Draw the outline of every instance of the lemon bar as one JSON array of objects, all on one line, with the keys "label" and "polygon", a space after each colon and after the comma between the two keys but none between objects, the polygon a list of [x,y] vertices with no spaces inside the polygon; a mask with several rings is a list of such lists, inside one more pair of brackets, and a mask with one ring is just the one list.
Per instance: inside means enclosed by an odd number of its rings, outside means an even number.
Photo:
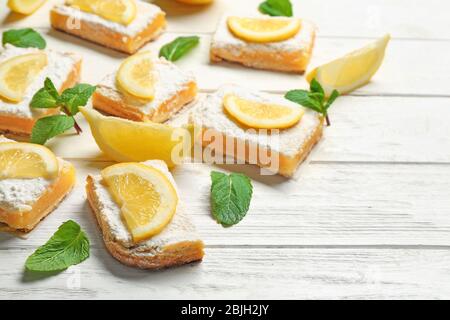
[{"label": "lemon bar", "polygon": [[65,4],[57,5],[51,10],[50,15],[51,24],[54,28],[96,43],[125,53],[132,54],[148,42],[157,38],[163,31],[166,25],[165,13],[157,6],[152,4],[141,1],[135,1],[137,13],[133,21],[127,25],[105,19],[95,14],[83,11],[79,9]]},{"label": "lemon bar", "polygon": [[[298,73],[304,73],[312,55],[315,39],[315,28],[313,24],[304,20],[301,21],[300,31],[289,39],[277,42],[260,43],[250,42],[242,39],[234,35],[230,30],[227,24],[229,15],[225,15],[220,21],[212,40],[210,52],[210,60],[213,62],[227,61],[239,63],[252,68]],[[263,16],[251,17],[266,20],[277,19],[293,19],[291,18],[286,18]]]},{"label": "lemon bar", "polygon": [[[30,107],[31,99],[38,90],[43,87],[45,79],[49,77],[60,92],[74,85],[79,81],[82,61],[78,55],[71,53],[66,53],[49,50],[45,50],[48,62],[47,66],[43,69],[29,86],[26,91],[23,100],[17,103],[9,101],[0,96],[0,133],[17,140],[27,140],[37,119],[55,113],[60,112],[56,109],[34,109]],[[42,51],[32,48],[20,48],[7,44],[3,50],[0,49],[0,63],[19,56]]]},{"label": "lemon bar", "polygon": [[164,122],[184,106],[195,99],[197,92],[197,87],[195,79],[192,74],[181,70],[174,64],[168,61],[164,58],[158,58],[156,56],[152,62],[153,67],[154,89],[155,94],[153,100],[142,99],[129,94],[118,86],[116,79],[117,72],[111,74],[107,76],[98,84],[97,89],[93,96],[93,107],[112,115],[136,121],[143,121]]},{"label": "lemon bar", "polygon": [[[323,118],[314,111],[307,109],[299,122],[290,128],[273,130],[253,130],[242,125],[225,112],[223,104],[226,95],[234,95],[240,98],[266,104],[266,103],[304,108],[278,96],[265,94],[234,85],[224,85],[216,92],[208,95],[205,99],[191,110],[189,122],[201,130],[196,142],[205,147],[212,147],[216,153],[231,157],[237,160],[257,165],[284,176],[292,177],[300,164],[308,155],[316,143],[321,139],[323,130]],[[244,152],[238,152],[237,145],[245,148]],[[217,137],[221,137],[222,143],[212,141]],[[258,154],[252,154],[256,149]]]},{"label": "lemon bar", "polygon": [[[186,208],[178,203],[177,211],[171,221],[162,232],[143,242],[135,244],[131,234],[123,221],[120,207],[116,204],[107,188],[103,182],[101,175],[88,175],[86,188],[88,200],[102,232],[105,244],[110,253],[118,260],[127,265],[144,269],[158,269],[180,265],[196,261],[202,260],[204,254],[203,250],[204,246],[188,216]],[[143,164],[155,168],[165,175],[175,187],[175,182],[165,163],[159,160],[151,160]]]},{"label": "lemon bar", "polygon": [[[69,193],[72,189],[75,183],[75,170],[72,164],[59,158],[59,172],[56,178],[52,179],[39,178],[27,179],[0,179],[0,224],[5,224],[8,231],[15,231],[28,232],[35,228],[38,223],[54,210]],[[0,144],[6,142],[15,142],[0,136]]]}]

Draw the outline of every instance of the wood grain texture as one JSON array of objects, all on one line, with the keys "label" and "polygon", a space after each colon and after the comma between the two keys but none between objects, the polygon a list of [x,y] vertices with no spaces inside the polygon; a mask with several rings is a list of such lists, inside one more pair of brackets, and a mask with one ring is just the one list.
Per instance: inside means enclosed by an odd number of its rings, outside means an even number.
[{"label": "wood grain texture", "polygon": [[[219,168],[201,164],[192,164],[177,168],[174,175],[187,210],[207,246],[268,246],[367,245],[448,245],[450,238],[450,201],[448,193],[450,182],[442,177],[450,175],[450,166],[403,164],[351,164],[314,163],[304,166],[294,181],[278,177],[260,177],[258,168],[245,166],[223,166]],[[0,234],[0,249],[34,247],[43,244],[64,221],[72,219],[80,223],[90,236],[94,247],[99,248],[102,244],[97,227],[87,204],[84,188],[86,174],[97,172],[111,163],[99,162],[73,161],[79,173],[76,188],[56,212],[47,217],[24,242],[4,234]],[[209,204],[210,173],[212,169],[247,173],[253,180],[254,192],[250,211],[242,222],[232,228],[224,228],[216,223],[211,216]]]},{"label": "wood grain texture", "polygon": [[[449,97],[448,86],[450,82],[450,55],[442,54],[450,51],[450,41],[434,41],[400,40],[392,39],[388,47],[387,55],[379,71],[368,85],[353,92],[352,95],[396,95],[403,96],[407,95],[440,96]],[[216,64],[209,63],[210,35],[202,35],[199,47],[194,49],[189,55],[179,60],[176,64],[181,68],[194,74],[198,82],[200,90],[204,92],[209,92],[217,89],[220,85],[228,83],[241,83],[242,79],[246,79],[245,83],[247,87],[281,94],[291,89],[308,87],[305,77],[295,74],[283,73],[252,69],[239,65],[225,62]],[[74,52],[84,56],[83,81],[95,84],[99,82],[107,75],[117,70],[126,55],[88,42],[73,36],[47,28],[37,29],[44,35],[48,43],[48,47],[57,50]],[[321,37],[319,33],[309,70],[316,66],[370,43],[374,39],[332,38]],[[161,47],[183,33],[165,33],[157,40],[145,46],[142,50],[149,50],[157,55]]]},{"label": "wood grain texture", "polygon": [[[320,28],[320,33],[325,36],[340,37],[375,37],[384,32],[389,31],[395,37],[413,39],[425,39],[450,40],[450,33],[449,22],[445,14],[435,14],[445,9],[445,3],[440,0],[398,0],[394,1],[386,0],[369,1],[351,0],[330,1],[326,0],[293,0],[295,15],[315,22]],[[168,32],[185,32],[210,33],[215,30],[218,19],[226,12],[257,13],[257,7],[261,0],[247,0],[238,2],[234,0],[214,0],[214,3],[208,6],[192,6],[181,4],[173,0],[147,0],[160,6],[168,15]],[[48,11],[54,4],[63,2],[65,0],[47,0],[46,4],[33,15],[26,17],[12,13],[6,8],[6,0],[0,2],[0,24],[4,27],[48,27]]]},{"label": "wood grain texture", "polygon": [[[387,31],[393,36],[383,65],[370,84],[337,101],[330,112],[332,127],[325,129],[325,137],[293,180],[259,176],[257,168],[250,166],[218,166],[187,164],[173,171],[183,199],[190,208],[190,214],[207,246],[205,262],[160,272],[147,272],[125,267],[113,259],[104,248],[100,234],[87,204],[84,190],[85,176],[111,164],[97,147],[84,120],[79,118],[85,133],[80,136],[69,133],[48,143],[56,154],[72,161],[77,169],[78,183],[73,193],[24,240],[2,233],[0,240],[0,299],[62,298],[73,299],[127,298],[131,299],[208,298],[258,299],[263,298],[351,299],[450,298],[450,249],[450,197],[450,128],[447,121],[450,117],[448,84],[450,77],[450,23],[446,14],[431,14],[449,11],[449,3],[438,0],[380,0],[374,1],[350,0],[292,0],[297,15],[315,22],[319,28],[317,45],[311,67],[365,44]],[[210,6],[192,7],[169,0],[155,0],[168,14],[168,31],[158,40],[145,47],[156,55],[161,45],[181,35],[201,34],[201,45],[177,63],[184,70],[194,72],[203,95],[225,82],[244,83],[249,88],[281,94],[290,89],[306,87],[306,82],[302,76],[254,70],[231,64],[210,65],[208,57],[209,43],[219,18],[224,12],[238,8],[242,12],[255,12],[259,0],[217,0]],[[28,18],[10,13],[4,1],[0,1],[0,32],[10,28],[33,27],[44,34],[49,48],[77,52],[84,57],[83,81],[95,84],[115,69],[126,56],[49,28],[48,12],[52,5],[63,0],[50,0],[37,12]],[[77,221],[87,233],[92,243],[91,257],[85,262],[58,275],[42,278],[22,271],[26,258],[52,235],[60,224],[69,219]],[[252,178],[255,190],[250,212],[240,225],[225,230],[211,218],[209,207],[210,170],[244,172]]]},{"label": "wood grain texture", "polygon": [[190,265],[174,269],[156,272],[149,272],[132,269],[118,263],[102,249],[92,249],[90,258],[81,265],[72,268],[61,274],[41,279],[35,275],[26,274],[21,268],[27,256],[32,253],[31,249],[0,251],[0,259],[10,263],[0,265],[0,299],[60,298],[71,299],[116,299],[126,297],[130,299],[174,299],[178,298],[201,299],[261,299],[265,298],[282,299],[399,299],[450,298],[450,289],[447,284],[450,280],[450,254],[448,250],[384,249],[307,249],[249,248],[234,249],[226,248],[211,248],[206,250],[206,257],[203,263]]}]

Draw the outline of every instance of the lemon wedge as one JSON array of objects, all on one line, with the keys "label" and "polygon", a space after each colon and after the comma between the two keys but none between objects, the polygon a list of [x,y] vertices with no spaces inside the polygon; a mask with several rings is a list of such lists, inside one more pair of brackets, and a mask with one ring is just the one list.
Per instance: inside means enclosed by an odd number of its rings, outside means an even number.
[{"label": "lemon wedge", "polygon": [[368,83],[373,76],[377,71],[381,65],[385,55],[385,51],[390,39],[390,35],[388,34],[381,38],[358,50],[352,52],[340,58],[318,67],[309,72],[306,78],[309,83],[315,78],[324,88],[326,95],[330,95],[334,89],[343,94],[350,92]]},{"label": "lemon wedge", "polygon": [[142,52],[127,58],[121,65],[117,73],[116,78],[120,88],[124,90],[130,94],[140,98],[151,100],[154,96],[154,79],[152,71],[153,67],[152,56],[150,52]]},{"label": "lemon wedge", "polygon": [[95,14],[105,19],[125,25],[130,24],[136,17],[137,13],[137,9],[135,0],[66,0],[66,4],[75,7],[79,8],[80,10]]},{"label": "lemon wedge", "polygon": [[53,178],[57,176],[59,171],[59,164],[57,159],[53,153],[46,147],[39,145],[27,143],[5,142],[0,143],[0,179],[39,178]]},{"label": "lemon wedge", "polygon": [[29,15],[33,13],[40,7],[41,7],[46,0],[8,0],[8,7],[13,11],[20,14]]},{"label": "lemon wedge", "polygon": [[227,95],[224,99],[224,106],[225,110],[241,123],[252,128],[261,129],[282,129],[291,127],[299,122],[304,114],[304,109],[300,107],[295,107],[273,104],[267,104],[243,99],[235,95]]},{"label": "lemon wedge", "polygon": [[14,102],[18,102],[22,101],[28,87],[46,66],[48,62],[47,59],[47,55],[43,52],[38,52],[14,57],[5,61],[0,64],[0,96]]},{"label": "lemon wedge", "polygon": [[[152,159],[164,160],[169,167],[173,167],[184,156],[190,151],[191,147],[190,139],[188,130],[181,128],[175,128],[168,125],[150,122],[136,122],[120,118],[105,116],[92,108],[79,108],[89,123],[93,135],[100,149],[111,158],[119,162],[136,161],[140,162]],[[187,150],[185,154],[183,150]]]},{"label": "lemon wedge", "polygon": [[121,208],[121,213],[132,236],[135,243],[140,242],[160,233],[163,229],[171,220],[176,211],[178,202],[177,192],[172,184],[165,175],[158,170],[140,163],[122,163],[108,167],[101,172],[102,177],[108,188],[114,200]]},{"label": "lemon wedge", "polygon": [[232,16],[227,19],[228,26],[232,33],[238,37],[246,41],[262,43],[283,41],[291,38],[297,34],[301,27],[301,23],[299,19],[289,18],[247,18]]}]

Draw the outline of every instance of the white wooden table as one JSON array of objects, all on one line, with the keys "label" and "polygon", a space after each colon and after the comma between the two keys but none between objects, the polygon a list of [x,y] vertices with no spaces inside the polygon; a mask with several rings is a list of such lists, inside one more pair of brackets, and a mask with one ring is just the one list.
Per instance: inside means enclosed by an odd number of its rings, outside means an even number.
[{"label": "white wooden table", "polygon": [[[158,299],[181,298],[229,298],[248,299],[271,298],[450,298],[450,21],[444,13],[450,9],[449,2],[438,0],[294,0],[297,16],[313,20],[320,27],[313,65],[357,47],[386,32],[393,35],[383,66],[370,84],[337,101],[331,112],[332,126],[326,129],[325,137],[294,181],[276,177],[259,177],[255,168],[246,166],[214,167],[203,165],[189,165],[177,168],[174,173],[184,199],[191,207],[190,213],[206,245],[206,255],[203,263],[157,272],[147,272],[126,267],[115,261],[106,251],[85,199],[84,184],[86,175],[110,164],[94,143],[86,123],[80,118],[85,133],[80,137],[70,134],[52,141],[49,146],[60,156],[74,162],[78,172],[78,183],[71,196],[24,241],[5,234],[0,234],[0,299],[40,298],[129,298]],[[191,7],[168,0],[155,1],[168,13],[168,30],[159,40],[146,47],[155,51],[163,44],[181,34],[201,35],[201,47],[177,63],[182,69],[195,71],[202,93],[209,92],[225,82],[242,82],[254,88],[281,94],[287,90],[307,86],[302,76],[252,70],[231,64],[209,65],[208,60],[209,39],[222,12],[238,7],[243,11],[253,12],[261,0],[216,0],[213,5],[201,8]],[[8,11],[4,0],[0,0],[0,31],[15,27],[33,27],[44,34],[50,48],[78,52],[84,56],[83,81],[95,84],[110,70],[116,67],[125,56],[116,52],[49,29],[48,10],[55,1],[50,1],[32,16],[22,19]],[[24,273],[24,262],[31,253],[48,239],[62,222],[72,218],[83,226],[91,241],[91,256],[87,261],[56,276],[40,279]],[[253,178],[255,190],[250,212],[241,224],[225,230],[211,218],[209,211],[210,172],[213,168],[244,172]]]}]

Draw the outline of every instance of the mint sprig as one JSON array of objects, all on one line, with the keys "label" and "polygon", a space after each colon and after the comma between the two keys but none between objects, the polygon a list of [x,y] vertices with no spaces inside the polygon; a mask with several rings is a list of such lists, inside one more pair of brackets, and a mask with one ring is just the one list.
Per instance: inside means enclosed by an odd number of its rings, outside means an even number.
[{"label": "mint sprig", "polygon": [[304,90],[292,90],[286,93],[285,98],[289,100],[299,104],[305,107],[313,110],[323,115],[326,120],[327,126],[330,126],[330,120],[328,115],[328,111],[330,107],[334,102],[340,95],[340,94],[337,90],[333,90],[332,94],[327,99],[323,88],[320,83],[315,79],[313,79],[310,84],[310,91]]},{"label": "mint sprig", "polygon": [[249,209],[253,191],[251,180],[243,174],[233,173],[229,175],[220,172],[214,171],[211,174],[212,185],[211,186],[211,203],[212,213],[214,217],[222,226],[227,227],[237,224],[245,217]]},{"label": "mint sprig", "polygon": [[282,16],[291,17],[293,16],[293,12],[292,5],[290,1],[291,0],[267,0],[265,1],[259,5],[259,10],[263,13],[272,16]]},{"label": "mint sprig", "polygon": [[25,28],[23,29],[13,29],[3,32],[2,38],[2,42],[3,46],[8,43],[13,45],[17,47],[25,48],[34,47],[32,48],[45,49],[46,47],[46,42],[44,38],[40,34],[34,30],[30,28]]},{"label": "mint sprig", "polygon": [[26,269],[30,271],[47,272],[62,271],[73,265],[79,264],[88,258],[90,254],[90,245],[89,240],[81,228],[76,222],[69,220],[60,226],[59,228],[46,244],[37,249],[26,261]]},{"label": "mint sprig", "polygon": [[178,60],[185,55],[195,47],[199,44],[200,38],[197,36],[190,36],[186,37],[179,37],[169,43],[165,45],[161,48],[159,53],[159,57],[164,57],[168,60],[173,62]]},{"label": "mint sprig", "polygon": [[37,91],[30,104],[32,108],[46,109],[51,108],[59,108],[64,114],[46,117],[37,120],[33,128],[31,136],[31,143],[44,144],[50,139],[74,127],[78,135],[83,131],[74,118],[79,111],[79,106],[85,106],[97,88],[88,84],[78,84],[72,88],[66,89],[60,96],[51,79],[47,78],[44,83],[44,87]]}]

